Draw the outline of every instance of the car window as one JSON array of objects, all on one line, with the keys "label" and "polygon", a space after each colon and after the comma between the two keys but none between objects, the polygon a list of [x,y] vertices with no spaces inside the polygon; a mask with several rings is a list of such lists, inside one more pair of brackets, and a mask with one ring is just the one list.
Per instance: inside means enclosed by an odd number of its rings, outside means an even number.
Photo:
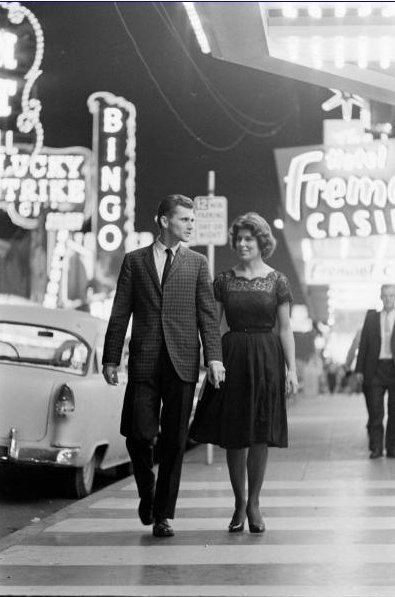
[{"label": "car window", "polygon": [[86,372],[89,354],[89,346],[79,338],[71,333],[53,328],[24,324],[0,322],[0,361],[14,362],[20,364],[27,364],[35,366],[55,368],[82,375]]}]

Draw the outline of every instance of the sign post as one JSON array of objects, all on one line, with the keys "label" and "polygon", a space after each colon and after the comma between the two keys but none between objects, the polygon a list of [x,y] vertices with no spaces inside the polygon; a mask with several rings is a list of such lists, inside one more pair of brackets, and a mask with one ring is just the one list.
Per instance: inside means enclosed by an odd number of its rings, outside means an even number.
[{"label": "sign post", "polygon": [[[215,271],[215,250],[214,245],[211,238],[207,246],[207,255],[209,267],[210,274],[212,279],[214,279]],[[211,170],[208,173],[207,185],[208,195],[209,198],[213,198],[215,195],[215,171]],[[212,444],[207,444],[206,453],[206,461],[210,466],[213,462],[214,454],[214,448]]]},{"label": "sign post", "polygon": [[[214,245],[212,239],[210,239],[207,248],[207,256],[209,265],[209,269],[212,279],[214,279],[215,269],[215,252]],[[208,173],[207,185],[208,195],[209,198],[213,198],[215,195],[215,171],[210,170]]]},{"label": "sign post", "polygon": [[[193,239],[191,239],[191,245],[203,245],[207,246],[207,256],[211,277],[214,278],[215,266],[215,246],[222,246],[227,244],[227,197],[215,196],[215,171],[208,171],[207,196],[198,196],[194,198],[195,210],[195,227]],[[213,445],[207,444],[207,464],[212,464],[213,460]]]}]

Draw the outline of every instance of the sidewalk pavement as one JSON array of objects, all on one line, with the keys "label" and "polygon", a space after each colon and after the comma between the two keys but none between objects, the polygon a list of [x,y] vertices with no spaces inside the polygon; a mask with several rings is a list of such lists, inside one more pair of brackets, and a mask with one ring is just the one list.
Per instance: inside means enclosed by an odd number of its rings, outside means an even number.
[{"label": "sidewalk pavement", "polygon": [[362,395],[337,395],[304,398],[300,396],[289,402],[290,447],[286,449],[270,449],[268,469],[262,493],[261,505],[267,528],[263,535],[252,535],[247,530],[235,536],[226,530],[234,509],[223,449],[214,448],[214,464],[206,465],[206,446],[197,446],[186,454],[173,538],[159,539],[152,537],[151,528],[142,526],[136,512],[138,499],[133,477],[118,482],[36,524],[30,525],[0,541],[0,595],[81,595],[176,596],[180,595],[286,597],[395,597],[395,460],[384,457],[373,461],[368,458],[365,405]]}]

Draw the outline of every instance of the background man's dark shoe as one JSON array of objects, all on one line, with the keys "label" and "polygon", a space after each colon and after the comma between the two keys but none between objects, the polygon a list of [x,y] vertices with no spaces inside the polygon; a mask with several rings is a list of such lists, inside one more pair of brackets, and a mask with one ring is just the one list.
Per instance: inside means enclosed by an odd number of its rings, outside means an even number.
[{"label": "background man's dark shoe", "polygon": [[378,449],[375,449],[371,451],[369,458],[372,459],[376,459],[382,457],[383,453],[382,450]]},{"label": "background man's dark shoe", "polygon": [[154,522],[153,513],[153,508],[154,494],[150,492],[144,495],[140,500],[138,511],[139,516],[141,521],[143,525],[150,525]]},{"label": "background man's dark shoe", "polygon": [[170,525],[167,519],[163,519],[159,521],[155,521],[153,528],[153,535],[156,537],[170,537],[174,536],[174,531],[173,529]]},{"label": "background man's dark shoe", "polygon": [[389,458],[395,458],[395,451],[388,451],[387,449],[386,456]]}]

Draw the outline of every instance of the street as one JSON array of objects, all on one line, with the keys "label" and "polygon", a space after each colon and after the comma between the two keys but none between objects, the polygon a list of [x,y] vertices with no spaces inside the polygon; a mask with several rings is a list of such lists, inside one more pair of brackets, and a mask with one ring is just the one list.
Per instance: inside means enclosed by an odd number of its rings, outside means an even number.
[{"label": "street", "polygon": [[178,596],[237,597],[395,597],[395,576],[394,523],[395,460],[390,458],[370,459],[366,435],[366,408],[363,396],[334,393],[307,397],[300,395],[288,404],[290,444],[288,449],[271,448],[260,502],[266,525],[266,532],[260,535],[249,532],[229,533],[227,527],[234,508],[234,497],[229,480],[225,451],[215,447],[213,465],[206,465],[206,446],[199,445],[185,455],[177,512],[174,520],[175,536],[167,539],[152,537],[152,527],[141,525],[137,510],[139,501],[136,485],[133,477],[112,485],[24,530],[0,541],[0,594],[37,597],[82,596],[174,597]]},{"label": "street", "polygon": [[[0,468],[0,539],[16,531],[33,522],[38,522],[50,515],[78,500],[67,497],[67,488],[65,487],[63,471],[59,470],[46,471],[40,468],[15,470],[7,473]],[[114,469],[96,474],[93,491],[97,491],[117,481],[121,478]]]}]

